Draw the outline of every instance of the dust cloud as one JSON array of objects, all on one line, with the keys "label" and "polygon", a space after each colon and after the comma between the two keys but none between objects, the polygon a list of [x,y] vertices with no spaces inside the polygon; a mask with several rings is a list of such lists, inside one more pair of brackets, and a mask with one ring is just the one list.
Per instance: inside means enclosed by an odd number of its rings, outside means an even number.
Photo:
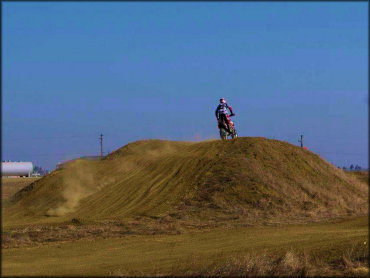
[{"label": "dust cloud", "polygon": [[52,216],[62,216],[74,211],[77,207],[82,199],[92,194],[100,189],[97,182],[95,177],[96,171],[95,167],[86,162],[82,161],[78,161],[73,165],[71,166],[63,177],[63,189],[62,196],[64,200],[58,207],[49,209],[45,215]]}]

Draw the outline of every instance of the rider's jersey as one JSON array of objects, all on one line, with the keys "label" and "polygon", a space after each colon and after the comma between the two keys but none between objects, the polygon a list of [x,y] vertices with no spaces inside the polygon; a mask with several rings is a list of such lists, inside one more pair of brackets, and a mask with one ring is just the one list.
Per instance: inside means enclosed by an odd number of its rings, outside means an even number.
[{"label": "rider's jersey", "polygon": [[226,114],[228,113],[227,109],[229,109],[231,111],[230,107],[226,104],[228,103],[220,103],[216,109],[215,113],[217,118],[218,118],[219,114]]}]

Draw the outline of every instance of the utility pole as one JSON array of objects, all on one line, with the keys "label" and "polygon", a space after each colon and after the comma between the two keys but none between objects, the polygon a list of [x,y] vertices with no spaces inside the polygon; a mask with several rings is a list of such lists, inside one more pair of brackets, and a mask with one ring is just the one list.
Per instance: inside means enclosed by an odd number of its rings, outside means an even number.
[{"label": "utility pole", "polygon": [[99,137],[100,141],[100,151],[101,149],[100,154],[101,158],[103,155],[103,134],[100,134],[100,139]]},{"label": "utility pole", "polygon": [[301,147],[303,148],[303,135],[300,135],[301,139],[297,141],[301,143]]}]

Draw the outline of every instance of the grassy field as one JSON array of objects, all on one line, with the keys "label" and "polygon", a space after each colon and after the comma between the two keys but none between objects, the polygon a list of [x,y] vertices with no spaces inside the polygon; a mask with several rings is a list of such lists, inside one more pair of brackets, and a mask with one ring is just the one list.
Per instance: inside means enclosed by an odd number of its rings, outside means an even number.
[{"label": "grassy field", "polygon": [[300,225],[289,225],[281,227],[249,227],[228,229],[222,228],[208,231],[175,235],[132,236],[93,240],[81,240],[74,242],[65,242],[51,243],[34,247],[5,249],[2,252],[2,275],[64,275],[124,276],[133,275],[265,275],[302,275],[338,275],[342,276],[355,275],[365,276],[369,273],[365,263],[368,257],[368,217],[363,217],[338,222]]},{"label": "grassy field", "polygon": [[6,193],[3,197],[2,234],[2,275],[32,275],[155,276],[165,275],[244,276],[268,275],[298,276],[331,275],[340,276],[368,276],[368,172],[346,172],[333,166],[314,153],[281,141],[259,138],[240,138],[231,141],[177,142],[157,140],[145,140],[129,144],[98,161],[77,160],[27,185],[5,183]]}]

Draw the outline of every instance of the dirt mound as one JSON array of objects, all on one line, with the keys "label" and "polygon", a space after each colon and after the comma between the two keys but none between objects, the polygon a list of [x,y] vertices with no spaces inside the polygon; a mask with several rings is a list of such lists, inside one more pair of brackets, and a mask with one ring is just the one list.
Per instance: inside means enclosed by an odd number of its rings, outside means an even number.
[{"label": "dirt mound", "polygon": [[14,196],[10,205],[4,209],[3,224],[26,222],[33,223],[59,222],[74,218],[86,221],[103,221],[136,217],[147,217],[151,219],[174,219],[180,221],[214,222],[236,220],[248,224],[254,224],[260,222],[281,222],[307,218],[318,220],[328,217],[366,214],[367,208],[368,185],[355,177],[347,174],[311,152],[282,141],[252,137],[243,137],[230,141],[213,140],[200,142],[183,142],[156,140],[138,141],[125,146],[99,161],[78,160],[46,176],[20,191]]}]

